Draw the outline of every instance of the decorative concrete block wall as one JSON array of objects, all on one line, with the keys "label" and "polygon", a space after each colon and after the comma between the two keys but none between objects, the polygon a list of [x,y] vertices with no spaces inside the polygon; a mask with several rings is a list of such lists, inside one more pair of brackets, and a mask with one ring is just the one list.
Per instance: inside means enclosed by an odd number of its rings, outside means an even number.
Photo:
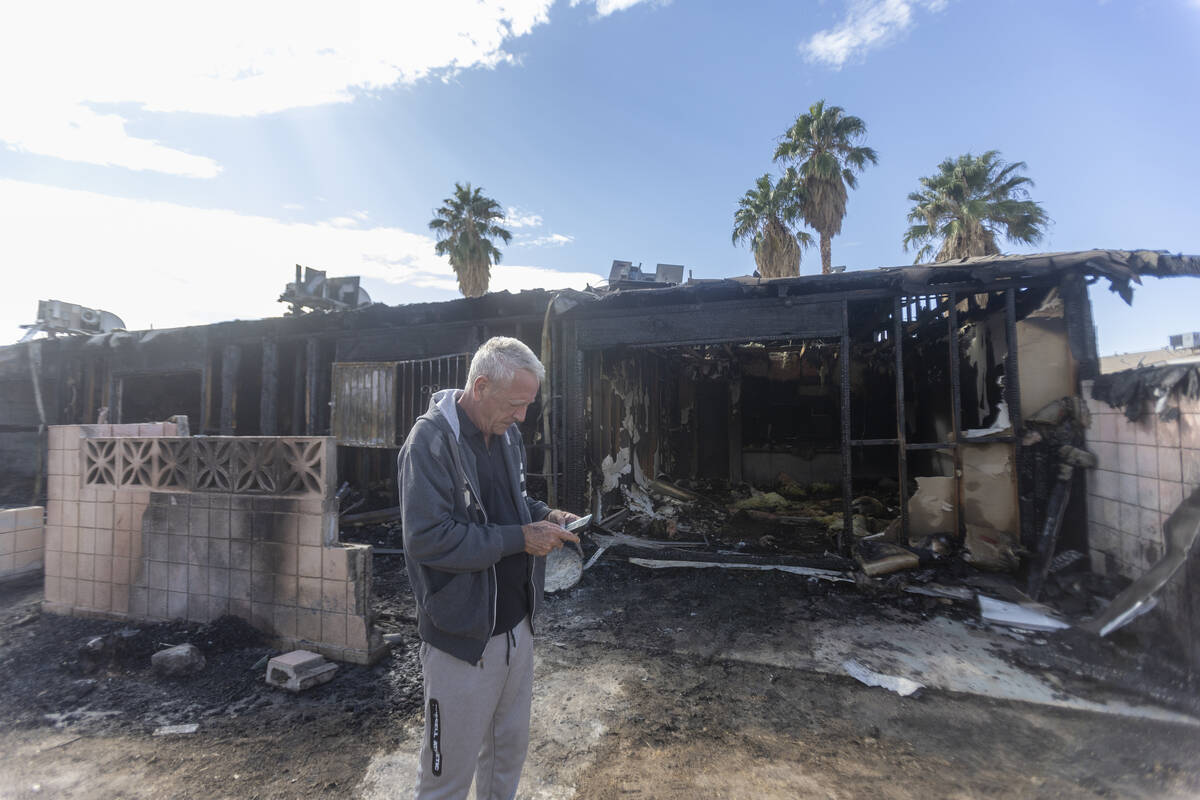
[{"label": "decorative concrete block wall", "polygon": [[[1200,401],[1183,396],[1171,398],[1179,404],[1180,416],[1168,423],[1149,410],[1136,422],[1131,422],[1122,411],[1092,398],[1090,381],[1085,381],[1082,389],[1092,415],[1087,447],[1098,457],[1098,467],[1088,473],[1089,546],[1093,571],[1099,574],[1113,574],[1136,579],[1165,554],[1163,523],[1187,496],[1200,486]],[[1200,663],[1200,569],[1200,553],[1195,553],[1185,566],[1164,587],[1158,599],[1168,620],[1196,663]]]},{"label": "decorative concrete block wall", "polygon": [[204,622],[228,613],[242,617],[273,637],[279,648],[305,647],[335,659],[366,664],[382,653],[382,643],[370,625],[371,548],[337,543],[337,514],[333,501],[335,451],[332,439],[321,437],[174,437],[169,422],[158,426],[67,426],[50,429],[50,520],[47,539],[46,602],[50,611],[156,620],[179,618]]},{"label": "decorative concrete block wall", "polygon": [[39,572],[43,569],[44,555],[44,508],[39,506],[0,510],[0,581]]}]

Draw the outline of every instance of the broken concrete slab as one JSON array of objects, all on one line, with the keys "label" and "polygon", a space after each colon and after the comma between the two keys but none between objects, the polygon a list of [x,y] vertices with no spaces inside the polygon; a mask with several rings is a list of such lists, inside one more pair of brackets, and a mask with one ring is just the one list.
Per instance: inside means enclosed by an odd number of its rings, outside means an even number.
[{"label": "broken concrete slab", "polygon": [[332,680],[339,665],[327,661],[319,654],[304,650],[296,650],[273,658],[267,663],[266,682],[271,685],[297,693]]},{"label": "broken concrete slab", "polygon": [[168,648],[154,653],[151,657],[152,668],[156,674],[171,677],[184,676],[194,674],[202,670],[206,663],[204,655],[196,646],[189,643]]}]

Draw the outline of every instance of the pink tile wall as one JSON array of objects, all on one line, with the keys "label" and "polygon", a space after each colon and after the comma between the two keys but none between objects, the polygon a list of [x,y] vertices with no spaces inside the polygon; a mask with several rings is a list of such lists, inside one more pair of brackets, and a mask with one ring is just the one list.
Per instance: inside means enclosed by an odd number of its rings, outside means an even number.
[{"label": "pink tile wall", "polygon": [[[1092,415],[1092,423],[1088,432],[1088,448],[1098,456],[1098,466],[1088,474],[1089,535],[1093,570],[1101,574],[1114,573],[1133,578],[1141,574],[1164,554],[1162,525],[1186,495],[1200,485],[1200,413],[1185,411],[1177,421],[1164,422],[1151,413],[1136,422],[1128,421],[1123,412],[1091,397],[1091,384],[1084,381],[1084,394]],[[1197,405],[1189,400],[1188,409]]]},{"label": "pink tile wall", "polygon": [[[147,425],[65,426],[51,428],[46,574],[46,609],[67,614],[208,621],[228,613],[240,616],[273,637],[280,647],[302,646],[339,660],[367,663],[383,653],[382,642],[370,626],[371,547],[336,544],[336,512],[328,511],[328,486],[324,496],[272,497],[211,493],[166,492],[82,486],[81,439],[127,435],[170,436],[175,434],[173,423]],[[327,470],[329,484],[336,482],[332,470]]]},{"label": "pink tile wall", "polygon": [[43,569],[44,557],[44,508],[40,506],[0,510],[0,580],[12,577],[35,573]]}]

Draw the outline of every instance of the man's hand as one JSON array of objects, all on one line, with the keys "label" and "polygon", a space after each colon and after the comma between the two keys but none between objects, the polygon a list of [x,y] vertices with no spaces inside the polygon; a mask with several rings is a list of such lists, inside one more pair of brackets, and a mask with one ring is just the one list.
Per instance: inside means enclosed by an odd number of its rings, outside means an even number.
[{"label": "man's hand", "polygon": [[545,519],[550,522],[557,524],[564,527],[579,518],[579,516],[567,511],[558,509],[554,509],[549,512]]},{"label": "man's hand", "polygon": [[547,519],[522,526],[525,540],[525,552],[537,556],[545,556],[553,550],[560,548],[566,542],[578,543],[579,539],[574,533],[567,531],[559,525]]}]

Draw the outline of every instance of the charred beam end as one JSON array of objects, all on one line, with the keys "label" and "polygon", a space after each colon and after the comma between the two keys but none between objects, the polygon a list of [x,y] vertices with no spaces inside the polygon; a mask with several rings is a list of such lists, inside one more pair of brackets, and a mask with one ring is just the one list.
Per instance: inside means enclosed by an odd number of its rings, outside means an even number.
[{"label": "charred beam end", "polygon": [[234,435],[235,431],[237,392],[237,381],[240,364],[241,352],[241,346],[234,344],[224,346],[222,357],[220,429],[221,435]]},{"label": "charred beam end", "polygon": [[278,402],[278,350],[276,342],[271,339],[264,339],[262,343],[262,388],[260,402],[260,434],[270,436],[277,435],[278,431],[277,406]]}]

